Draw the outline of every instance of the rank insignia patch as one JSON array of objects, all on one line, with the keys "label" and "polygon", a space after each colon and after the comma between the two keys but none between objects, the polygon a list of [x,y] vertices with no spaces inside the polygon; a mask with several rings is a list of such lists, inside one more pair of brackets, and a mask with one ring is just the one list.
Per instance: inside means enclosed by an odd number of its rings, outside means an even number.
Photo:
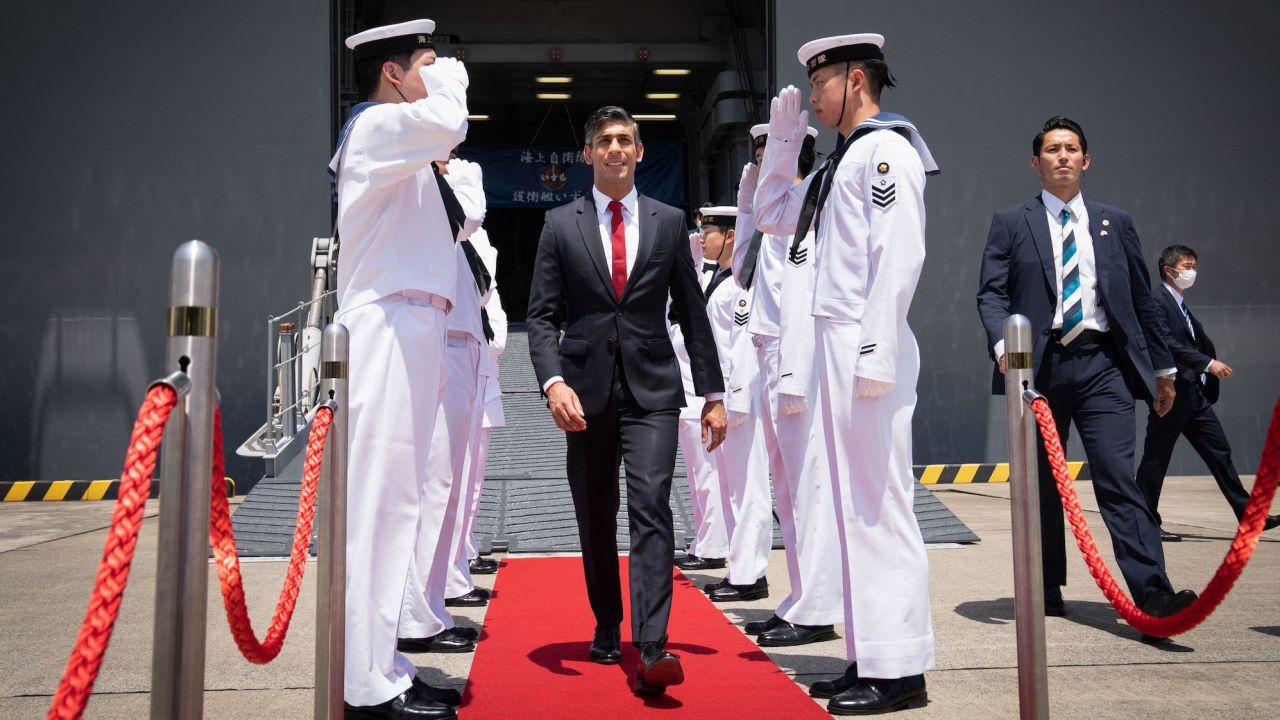
[{"label": "rank insignia patch", "polygon": [[889,164],[886,162],[882,162],[878,164],[877,169],[878,172],[883,175],[888,173],[890,168]]},{"label": "rank insignia patch", "polygon": [[805,247],[794,245],[788,253],[788,261],[793,265],[797,267],[803,266],[807,260],[808,249]]},{"label": "rank insignia patch", "polygon": [[745,326],[749,319],[749,313],[745,312],[734,312],[734,321],[735,325],[740,326]]},{"label": "rank insignia patch", "polygon": [[896,178],[889,176],[879,178],[873,182],[871,187],[873,204],[882,209],[887,209],[893,205],[896,200]]}]

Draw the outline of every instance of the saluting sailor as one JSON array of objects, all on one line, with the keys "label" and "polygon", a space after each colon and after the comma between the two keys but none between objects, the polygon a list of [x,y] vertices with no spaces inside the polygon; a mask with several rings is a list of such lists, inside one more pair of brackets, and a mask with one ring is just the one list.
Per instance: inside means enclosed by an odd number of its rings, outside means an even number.
[{"label": "saluting sailor", "polygon": [[453,258],[455,240],[432,162],[445,159],[466,134],[468,77],[463,64],[451,58],[437,58],[432,44],[433,20],[416,20],[364,31],[345,40],[354,53],[358,88],[366,100],[355,107],[342,130],[330,170],[335,179],[338,229],[343,247],[338,270],[337,317],[350,331],[349,430],[350,491],[348,495],[344,690],[346,718],[454,718],[459,693],[430,687],[416,679],[416,666],[396,650],[397,621],[409,571],[427,477],[426,450],[433,435],[445,372],[446,314],[454,300],[457,271]]},{"label": "saluting sailor", "polygon": [[797,53],[811,80],[810,101],[820,122],[839,131],[842,141],[820,169],[800,185],[794,185],[796,161],[806,135],[808,113],[800,110],[800,90],[788,86],[772,102],[767,147],[755,200],[756,221],[767,233],[804,235],[815,225],[816,278],[813,298],[819,399],[844,567],[846,647],[850,667],[840,679],[815,683],[810,694],[829,698],[828,711],[838,715],[891,711],[926,703],[924,672],[934,666],[934,643],[928,598],[928,564],[921,534],[913,514],[912,429],[920,355],[906,318],[925,257],[924,178],[938,169],[917,130],[904,116],[880,112],[880,91],[894,84],[884,60],[882,35],[862,34],[825,38],[805,44]]},{"label": "saluting sailor", "polygon": [[732,280],[731,264],[738,236],[736,229],[737,208],[726,206],[701,208],[704,257],[719,264],[706,288],[708,312],[724,377],[730,379],[725,404],[730,421],[725,443],[715,454],[721,491],[731,512],[727,523],[729,546],[728,561],[729,571],[721,582],[703,586],[711,600],[718,602],[755,600],[769,596],[766,573],[772,542],[772,508],[762,430],[755,421],[754,400],[755,358],[745,329],[749,319],[750,293],[742,290]]},{"label": "saluting sailor", "polygon": [[482,304],[492,285],[491,276],[470,239],[483,220],[486,209],[480,166],[457,158],[436,165],[437,178],[443,178],[444,203],[450,226],[458,240],[454,253],[457,283],[454,306],[447,317],[446,381],[427,455],[426,483],[421,502],[421,515],[412,564],[400,616],[398,649],[403,652],[472,652],[479,633],[472,628],[457,628],[447,606],[484,606],[488,598],[472,587],[455,595],[449,594],[448,583],[464,525],[469,493],[466,483],[466,459],[483,419],[484,386],[479,372],[489,332],[485,330]]},{"label": "saluting sailor", "polygon": [[[742,241],[735,246],[733,268],[738,285],[753,292],[748,329],[758,375],[758,415],[771,474],[791,589],[770,619],[748,623],[745,628],[763,646],[791,646],[835,639],[834,624],[843,621],[843,590],[835,516],[820,423],[816,424],[812,394],[814,341],[812,309],[813,263],[810,257],[811,231],[792,253],[792,236],[769,234],[755,228],[753,201],[768,134],[767,123],[750,128],[754,160],[744,167],[738,194],[738,227]],[[800,184],[815,166],[817,129],[808,126],[797,160],[794,183]],[[735,364],[729,398],[739,383],[739,364]]]}]

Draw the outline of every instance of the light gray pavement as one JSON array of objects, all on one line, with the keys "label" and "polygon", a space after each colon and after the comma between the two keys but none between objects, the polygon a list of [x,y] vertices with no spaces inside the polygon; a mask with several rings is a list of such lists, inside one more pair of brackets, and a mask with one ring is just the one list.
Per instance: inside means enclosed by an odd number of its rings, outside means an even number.
[{"label": "light gray pavement", "polygon": [[[1276,579],[1280,566],[1280,530],[1261,541],[1251,563],[1229,598],[1205,625],[1160,647],[1147,645],[1111,611],[1073,551],[1066,594],[1070,616],[1047,620],[1051,712],[1055,718],[1251,718],[1270,716],[1280,693],[1280,611]],[[20,503],[0,506],[0,718],[43,718],[76,634],[100,554],[113,502],[56,504]],[[981,544],[930,549],[932,610],[938,647],[938,668],[928,674],[930,706],[900,714],[905,718],[1015,718],[1017,707],[1008,495],[1008,486],[978,485],[939,489],[939,497],[984,539]],[[278,660],[266,666],[254,666],[241,659],[230,637],[211,568],[205,710],[208,718],[311,718],[315,564],[310,565],[289,637]],[[145,522],[122,612],[86,718],[135,718],[147,716],[155,565],[156,522],[153,516]],[[1175,586],[1202,588],[1225,553],[1234,529],[1233,519],[1210,477],[1169,479],[1161,509],[1168,529],[1182,533],[1187,541],[1165,546]],[[769,655],[802,686],[843,670],[843,641],[769,651]],[[243,567],[249,606],[260,634],[271,615],[286,565],[282,561],[244,563]],[[782,552],[775,551],[770,566],[771,599],[722,607],[734,621],[766,618],[787,589]],[[414,657],[428,682],[462,688],[472,655],[420,655]],[[1078,485],[1105,557],[1111,552],[1087,482]],[[459,624],[476,626],[483,621],[483,609],[459,611]],[[718,574],[690,574],[697,581],[718,579]],[[570,717],[590,717],[578,703]],[[726,718],[732,718],[731,701],[726,699]],[[491,587],[493,576],[479,578]]]}]

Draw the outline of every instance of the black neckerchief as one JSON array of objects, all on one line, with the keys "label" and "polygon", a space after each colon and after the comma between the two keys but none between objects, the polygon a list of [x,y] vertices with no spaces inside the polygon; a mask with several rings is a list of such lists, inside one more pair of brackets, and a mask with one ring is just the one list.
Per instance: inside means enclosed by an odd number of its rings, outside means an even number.
[{"label": "black neckerchief", "polygon": [[756,230],[751,237],[749,243],[748,248],[739,273],[739,277],[743,288],[749,290],[752,284],[762,243],[764,233],[760,230]]},{"label": "black neckerchief", "polygon": [[731,273],[725,268],[718,268],[712,278],[709,282],[704,292],[705,299],[709,302],[711,296],[714,291]]},{"label": "black neckerchief", "polygon": [[808,233],[811,225],[817,230],[819,213],[829,195],[835,171],[844,155],[857,139],[877,128],[863,126],[854,130],[849,137],[827,159],[815,175],[806,191],[797,228],[793,236],[791,252],[795,254],[801,241]]}]

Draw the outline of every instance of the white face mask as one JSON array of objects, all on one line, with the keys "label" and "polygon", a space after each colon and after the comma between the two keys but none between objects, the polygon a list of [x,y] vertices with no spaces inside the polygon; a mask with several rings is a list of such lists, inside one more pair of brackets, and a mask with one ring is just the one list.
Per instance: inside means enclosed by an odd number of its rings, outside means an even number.
[{"label": "white face mask", "polygon": [[1194,284],[1197,274],[1197,270],[1180,270],[1172,280],[1173,284],[1178,288],[1182,290],[1189,289]]}]

